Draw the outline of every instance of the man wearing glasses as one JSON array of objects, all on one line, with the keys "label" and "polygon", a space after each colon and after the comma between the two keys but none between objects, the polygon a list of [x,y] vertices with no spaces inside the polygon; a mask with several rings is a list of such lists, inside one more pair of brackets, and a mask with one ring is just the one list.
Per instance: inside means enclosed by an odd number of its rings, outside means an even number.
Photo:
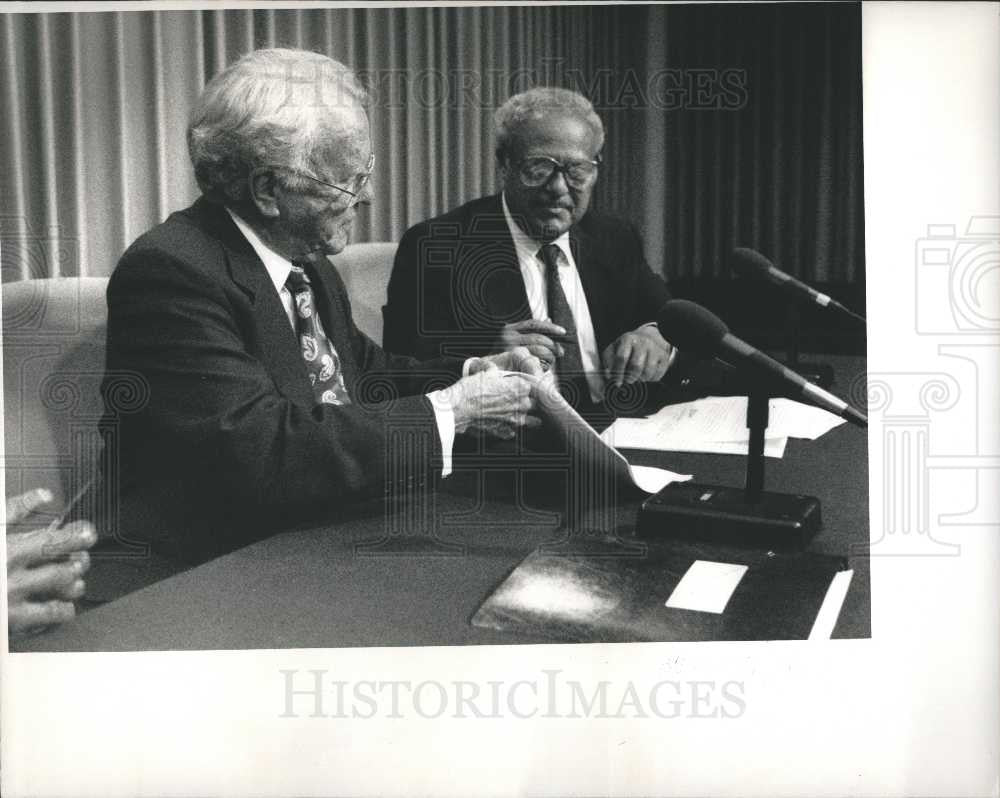
[{"label": "man wearing glasses", "polygon": [[637,233],[628,224],[587,210],[599,174],[604,134],[602,122],[585,96],[564,89],[536,88],[511,97],[495,114],[496,151],[502,194],[477,200],[409,229],[401,241],[387,292],[385,347],[391,351],[426,357],[448,354],[464,356],[523,346],[541,359],[543,366],[554,370],[565,397],[582,410],[603,404],[608,387],[661,380],[675,355],[652,321],[668,297],[665,283],[648,268]]},{"label": "man wearing glasses", "polygon": [[203,197],[139,238],[123,255],[108,285],[107,369],[141,374],[148,396],[139,410],[112,415],[114,382],[106,380],[104,475],[121,486],[119,529],[183,563],[198,562],[289,526],[345,517],[357,501],[430,488],[437,474],[448,475],[454,434],[474,425],[501,437],[513,437],[516,427],[537,425],[531,394],[542,365],[522,347],[489,358],[417,360],[387,354],[355,327],[343,283],[328,259],[346,246],[358,203],[370,201],[374,159],[363,90],[349,69],[325,56],[297,50],[269,49],[247,55],[211,80],[196,106],[188,130],[189,152]]}]

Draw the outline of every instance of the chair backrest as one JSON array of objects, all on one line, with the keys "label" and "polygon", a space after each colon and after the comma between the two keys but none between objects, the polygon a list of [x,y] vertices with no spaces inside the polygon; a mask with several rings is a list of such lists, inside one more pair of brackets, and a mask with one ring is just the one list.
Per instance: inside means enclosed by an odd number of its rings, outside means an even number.
[{"label": "chair backrest", "polygon": [[77,277],[26,280],[2,284],[4,463],[7,497],[35,487],[48,487],[55,496],[53,514],[86,483],[95,472],[102,443],[96,427],[103,410],[100,389],[105,367],[106,311],[105,294],[108,280],[104,277]]},{"label": "chair backrest", "polygon": [[354,320],[358,328],[381,346],[383,336],[383,323],[382,308],[385,303],[387,286],[397,247],[394,243],[379,242],[352,244],[331,259],[343,279],[351,301]]}]

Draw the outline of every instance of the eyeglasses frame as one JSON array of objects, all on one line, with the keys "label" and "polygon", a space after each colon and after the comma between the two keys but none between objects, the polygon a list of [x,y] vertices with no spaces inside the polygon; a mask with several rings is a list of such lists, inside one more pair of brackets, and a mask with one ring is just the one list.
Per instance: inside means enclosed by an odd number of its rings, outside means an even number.
[{"label": "eyeglasses frame", "polygon": [[[579,183],[571,180],[567,170],[574,164],[588,163],[599,168],[604,160],[599,152],[594,159],[585,159],[564,163],[550,156],[540,155],[522,159],[515,165],[521,184],[528,188],[539,188],[551,181],[556,173],[560,173],[568,184],[574,186],[584,185],[586,181]],[[529,161],[537,161],[542,160],[551,162],[554,166],[553,170],[545,180],[540,183],[533,185],[526,183],[522,171],[523,165]],[[588,180],[596,175],[596,170],[594,174],[590,176]]]},{"label": "eyeglasses frame", "polygon": [[370,179],[374,169],[376,159],[374,151],[370,155],[365,171],[360,176],[360,181],[357,187],[357,191],[350,190],[341,186],[336,185],[315,177],[301,170],[290,167],[270,166],[266,168],[273,169],[284,169],[295,173],[328,187],[333,188],[349,196],[357,202],[364,187]]}]

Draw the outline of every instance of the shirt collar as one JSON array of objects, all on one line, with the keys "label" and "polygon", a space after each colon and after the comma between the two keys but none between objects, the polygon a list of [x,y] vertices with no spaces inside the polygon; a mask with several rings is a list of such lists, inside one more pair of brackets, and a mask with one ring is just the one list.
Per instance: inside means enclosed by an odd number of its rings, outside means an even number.
[{"label": "shirt collar", "polygon": [[279,294],[284,287],[292,267],[292,263],[288,260],[268,247],[260,238],[249,224],[227,206],[226,209],[232,219],[263,263],[268,274]]},{"label": "shirt collar", "polygon": [[[526,257],[530,259],[535,259],[543,243],[530,236],[517,224],[512,215],[506,200],[505,193],[501,193],[501,200],[503,212],[518,255],[522,259]],[[574,263],[571,254],[569,231],[567,231],[552,242],[560,248],[565,256],[563,263]]]}]

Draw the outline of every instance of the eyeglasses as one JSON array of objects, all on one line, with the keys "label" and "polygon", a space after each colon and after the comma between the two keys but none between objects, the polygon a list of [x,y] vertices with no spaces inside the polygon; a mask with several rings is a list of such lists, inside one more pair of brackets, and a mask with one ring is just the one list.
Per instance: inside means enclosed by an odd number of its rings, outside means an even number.
[{"label": "eyeglasses", "polygon": [[522,184],[527,187],[539,187],[545,185],[551,180],[554,173],[558,172],[562,174],[569,185],[575,187],[581,187],[594,178],[601,163],[601,156],[597,155],[594,160],[584,160],[562,163],[555,159],[545,156],[534,157],[525,159],[517,164],[518,173]]},{"label": "eyeglasses", "polygon": [[351,189],[336,185],[320,179],[300,170],[292,169],[288,167],[273,167],[276,168],[284,168],[295,173],[321,184],[334,189],[348,195],[355,201],[359,200],[360,194],[364,187],[368,182],[373,172],[375,163],[375,154],[372,152],[367,163],[365,171],[354,178]]}]

